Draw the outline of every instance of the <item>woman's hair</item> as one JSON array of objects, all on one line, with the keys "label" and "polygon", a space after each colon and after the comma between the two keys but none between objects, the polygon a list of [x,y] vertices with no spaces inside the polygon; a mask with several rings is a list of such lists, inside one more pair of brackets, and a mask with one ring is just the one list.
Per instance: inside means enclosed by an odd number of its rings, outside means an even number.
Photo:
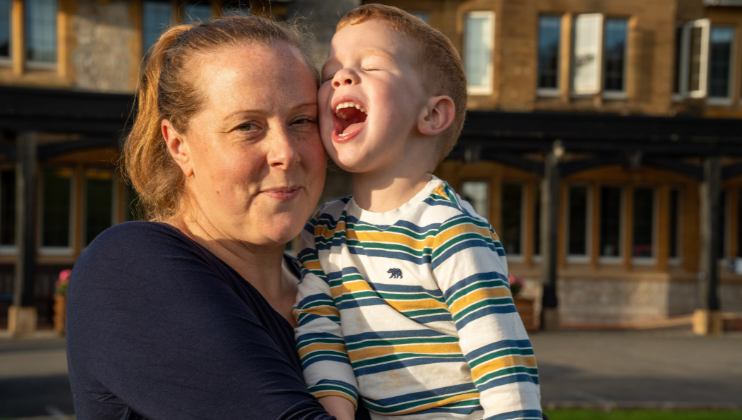
[{"label": "woman's hair", "polygon": [[319,87],[319,74],[310,59],[313,38],[296,23],[282,23],[255,16],[234,16],[217,19],[209,22],[174,26],[165,32],[149,51],[137,93],[138,107],[133,126],[125,142],[121,163],[132,185],[139,195],[149,220],[161,221],[170,217],[178,211],[184,192],[185,179],[182,171],[170,155],[161,132],[162,119],[168,119],[176,130],[182,133],[187,132],[189,120],[202,109],[204,102],[203,88],[196,87],[192,61],[193,56],[213,54],[223,47],[238,46],[254,43],[266,45],[283,42],[299,50]]}]

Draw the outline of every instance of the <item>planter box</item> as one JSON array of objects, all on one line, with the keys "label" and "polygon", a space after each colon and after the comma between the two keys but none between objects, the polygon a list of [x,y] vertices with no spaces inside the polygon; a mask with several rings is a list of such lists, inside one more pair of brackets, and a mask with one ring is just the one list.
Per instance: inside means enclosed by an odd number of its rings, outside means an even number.
[{"label": "planter box", "polygon": [[534,299],[517,298],[513,298],[516,308],[527,331],[534,331],[538,330],[538,323],[535,315],[534,304]]},{"label": "planter box", "polygon": [[54,330],[60,335],[64,335],[66,331],[66,295],[58,294],[54,294],[54,313],[53,318]]}]

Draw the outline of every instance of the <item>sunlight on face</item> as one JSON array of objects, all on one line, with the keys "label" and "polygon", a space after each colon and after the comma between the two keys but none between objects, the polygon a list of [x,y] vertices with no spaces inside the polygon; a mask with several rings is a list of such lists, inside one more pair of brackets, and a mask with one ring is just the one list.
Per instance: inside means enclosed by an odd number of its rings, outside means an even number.
[{"label": "sunlight on face", "polygon": [[318,133],[315,80],[296,49],[284,43],[269,45],[254,43],[236,47],[229,47],[198,57],[195,62],[197,86],[201,86],[206,99],[203,108],[191,121],[184,136],[186,145],[190,149],[193,175],[186,179],[186,192],[199,213],[225,237],[255,245],[283,244],[297,235],[315,207],[324,185],[326,158]]}]

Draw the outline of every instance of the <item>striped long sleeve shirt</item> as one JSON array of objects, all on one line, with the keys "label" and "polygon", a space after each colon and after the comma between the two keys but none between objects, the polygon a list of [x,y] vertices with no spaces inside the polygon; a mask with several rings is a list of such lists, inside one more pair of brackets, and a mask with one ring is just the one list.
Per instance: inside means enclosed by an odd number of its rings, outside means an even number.
[{"label": "striped long sleeve shirt", "polygon": [[363,211],[350,196],[328,203],[307,224],[302,234],[302,249],[299,255],[302,277],[295,309],[297,346],[310,392],[317,397],[333,395],[345,397],[357,405],[359,396],[374,418],[389,415],[412,419],[446,418],[508,420],[513,419],[541,419],[539,381],[533,349],[514,305],[508,285],[507,267],[503,248],[491,226],[482,218],[445,183],[434,177],[422,191],[398,209],[382,213]]}]

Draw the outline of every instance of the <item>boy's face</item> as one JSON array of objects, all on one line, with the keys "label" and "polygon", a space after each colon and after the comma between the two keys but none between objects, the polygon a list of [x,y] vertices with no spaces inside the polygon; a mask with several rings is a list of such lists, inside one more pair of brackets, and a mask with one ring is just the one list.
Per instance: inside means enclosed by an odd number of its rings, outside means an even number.
[{"label": "boy's face", "polygon": [[323,83],[319,91],[319,115],[322,140],[331,158],[342,168],[353,173],[372,173],[386,170],[416,156],[404,156],[410,136],[420,136],[417,130],[417,120],[424,108],[427,98],[419,72],[413,63],[418,49],[413,43],[389,27],[386,21],[375,19],[360,24],[346,26],[334,35],[329,55],[322,72]]}]

